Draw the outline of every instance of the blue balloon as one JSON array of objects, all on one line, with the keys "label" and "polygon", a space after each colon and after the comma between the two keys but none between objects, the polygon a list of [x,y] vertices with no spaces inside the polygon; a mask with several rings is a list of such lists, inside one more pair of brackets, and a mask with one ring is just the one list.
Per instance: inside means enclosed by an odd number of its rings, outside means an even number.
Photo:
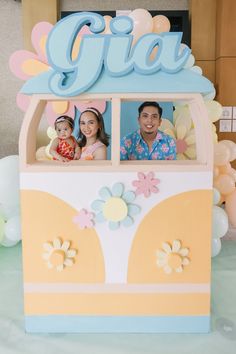
[{"label": "blue balloon", "polygon": [[213,239],[217,239],[223,237],[227,232],[229,227],[228,218],[227,214],[226,213],[221,207],[217,206],[213,206],[212,211],[212,237]]},{"label": "blue balloon", "polygon": [[212,239],[211,252],[211,257],[215,257],[216,256],[220,253],[221,247],[221,242],[220,238],[216,238],[218,239]]}]

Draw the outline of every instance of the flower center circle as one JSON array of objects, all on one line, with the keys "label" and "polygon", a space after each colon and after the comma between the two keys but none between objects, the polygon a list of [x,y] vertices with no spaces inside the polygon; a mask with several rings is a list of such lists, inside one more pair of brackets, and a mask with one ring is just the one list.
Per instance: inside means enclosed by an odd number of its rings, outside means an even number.
[{"label": "flower center circle", "polygon": [[169,253],[168,261],[168,265],[173,269],[175,269],[179,267],[182,263],[182,258],[179,254],[175,253],[171,253],[170,255]]},{"label": "flower center circle", "polygon": [[181,139],[177,139],[176,141],[177,153],[184,153],[186,151],[187,147],[187,142],[186,144],[185,140]]},{"label": "flower center circle", "polygon": [[105,203],[103,207],[103,214],[104,216],[107,220],[115,222],[123,220],[127,215],[128,213],[128,209],[126,204],[122,198],[116,197],[110,197]]},{"label": "flower center circle", "polygon": [[55,267],[60,265],[64,263],[65,257],[65,252],[61,250],[55,250],[50,257],[50,261],[53,266],[55,266]]}]

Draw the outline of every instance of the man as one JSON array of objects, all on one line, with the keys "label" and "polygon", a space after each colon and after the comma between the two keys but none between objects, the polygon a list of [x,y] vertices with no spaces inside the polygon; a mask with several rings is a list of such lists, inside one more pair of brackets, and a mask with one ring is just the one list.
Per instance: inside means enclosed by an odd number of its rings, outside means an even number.
[{"label": "man", "polygon": [[122,138],[121,142],[120,155],[120,160],[176,160],[176,145],[174,139],[170,136],[158,130],[161,122],[162,109],[157,102],[143,102],[138,109],[139,115],[138,120],[140,128],[136,131]]}]

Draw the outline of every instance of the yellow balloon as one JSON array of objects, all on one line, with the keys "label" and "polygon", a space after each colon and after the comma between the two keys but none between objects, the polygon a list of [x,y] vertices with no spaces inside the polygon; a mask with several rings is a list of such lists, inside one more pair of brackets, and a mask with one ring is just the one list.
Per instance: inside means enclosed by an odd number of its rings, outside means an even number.
[{"label": "yellow balloon", "polygon": [[158,34],[164,32],[169,32],[171,27],[169,19],[166,16],[162,15],[158,15],[154,17],[153,18],[153,32],[157,33]]},{"label": "yellow balloon", "polygon": [[214,122],[219,120],[222,114],[222,108],[221,104],[216,101],[205,101],[205,105],[208,113],[209,118],[211,122]]},{"label": "yellow balloon", "polygon": [[219,142],[215,144],[214,145],[214,164],[218,166],[220,166],[224,165],[229,162],[230,155],[230,151],[223,143]]},{"label": "yellow balloon", "polygon": [[233,141],[229,140],[221,140],[220,142],[224,144],[224,146],[225,144],[228,149],[229,147],[230,152],[230,156],[229,161],[234,161],[236,158],[236,145]]}]

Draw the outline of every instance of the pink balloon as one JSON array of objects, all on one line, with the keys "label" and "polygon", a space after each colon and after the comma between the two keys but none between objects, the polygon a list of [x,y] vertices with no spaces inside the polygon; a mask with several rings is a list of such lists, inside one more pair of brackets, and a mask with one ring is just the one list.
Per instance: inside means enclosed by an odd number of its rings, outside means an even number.
[{"label": "pink balloon", "polygon": [[153,26],[153,20],[151,15],[147,10],[143,9],[136,9],[129,14],[129,16],[133,21],[133,30],[131,33],[133,36],[133,43],[137,41],[144,34],[152,32]]},{"label": "pink balloon", "polygon": [[158,33],[158,34],[164,32],[169,32],[171,27],[169,19],[166,16],[162,15],[158,15],[153,18],[153,32]]},{"label": "pink balloon", "polygon": [[221,194],[226,195],[227,195],[233,192],[235,188],[235,184],[234,179],[230,176],[226,174],[222,174],[218,176],[214,182],[214,186]]},{"label": "pink balloon", "polygon": [[225,209],[227,213],[230,223],[233,227],[236,227],[236,189],[234,189],[234,190],[231,194],[226,197],[225,205]]},{"label": "pink balloon", "polygon": [[214,164],[218,166],[227,165],[225,164],[229,162],[230,155],[230,151],[228,147],[223,143],[221,142],[219,142],[214,145]]}]

